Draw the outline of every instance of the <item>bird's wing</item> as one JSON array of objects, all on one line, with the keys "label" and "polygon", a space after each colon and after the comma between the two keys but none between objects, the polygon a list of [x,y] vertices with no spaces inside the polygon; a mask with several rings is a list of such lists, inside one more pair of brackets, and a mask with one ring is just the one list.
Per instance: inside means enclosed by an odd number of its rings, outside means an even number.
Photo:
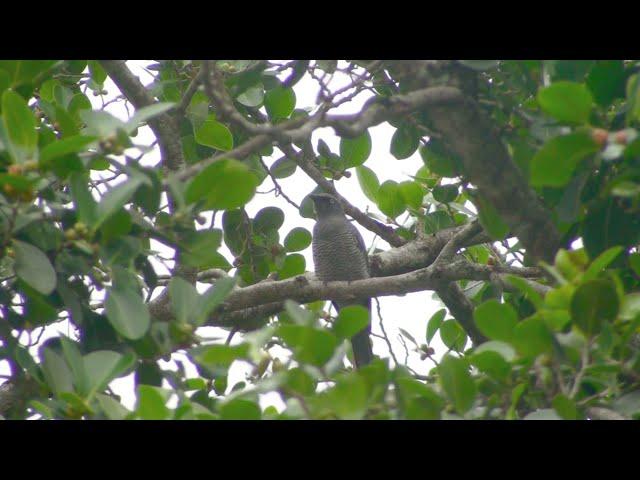
[{"label": "bird's wing", "polygon": [[367,249],[363,238],[358,229],[350,222],[348,222],[348,227],[356,240],[358,248],[362,253],[367,263],[367,272],[369,269],[369,264],[368,260]]}]

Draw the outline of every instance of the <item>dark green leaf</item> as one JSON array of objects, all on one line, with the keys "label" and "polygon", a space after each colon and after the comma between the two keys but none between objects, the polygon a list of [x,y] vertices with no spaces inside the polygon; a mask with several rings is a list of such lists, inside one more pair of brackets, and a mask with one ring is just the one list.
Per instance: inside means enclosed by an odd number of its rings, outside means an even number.
[{"label": "dark green leaf", "polygon": [[615,287],[609,280],[601,279],[586,282],[579,286],[574,293],[571,302],[571,317],[574,324],[584,333],[588,336],[592,336],[598,334],[601,330],[604,322],[613,320],[617,317],[620,306],[620,302]]},{"label": "dark green leaf", "polygon": [[415,209],[421,208],[424,195],[424,193],[422,189],[418,183],[413,181],[404,181],[399,184],[398,188],[405,204]]},{"label": "dark green leaf", "polygon": [[312,238],[311,233],[306,229],[302,227],[296,227],[290,231],[285,238],[284,243],[285,249],[289,252],[293,252],[300,251],[305,249],[311,244]]},{"label": "dark green leaf", "polygon": [[295,253],[286,256],[284,263],[282,267],[278,272],[281,280],[303,274],[306,268],[306,261],[304,256],[300,254]]},{"label": "dark green leaf", "polygon": [[444,321],[441,325],[439,330],[441,338],[446,347],[458,351],[462,351],[467,341],[466,334],[464,330],[457,321],[453,319],[449,319]]},{"label": "dark green leaf", "polygon": [[417,150],[419,146],[420,136],[413,127],[403,126],[395,130],[391,140],[390,152],[396,159],[400,160],[408,158]]},{"label": "dark green leaf", "polygon": [[286,178],[294,174],[297,168],[297,165],[294,161],[287,157],[282,157],[282,158],[273,163],[270,168],[271,174],[277,179]]},{"label": "dark green leaf", "polygon": [[2,95],[2,116],[4,121],[4,125],[12,148],[12,152],[15,156],[15,160],[20,163],[35,159],[38,140],[35,118],[26,101],[18,94],[10,90],[6,90]]},{"label": "dark green leaf", "polygon": [[222,419],[227,420],[261,420],[261,411],[259,406],[254,402],[246,399],[236,398],[224,404],[220,408],[220,414]]},{"label": "dark green leaf", "polygon": [[198,301],[199,295],[195,287],[180,277],[173,277],[169,284],[169,295],[172,303],[173,311],[178,321],[182,323],[188,323]]}]

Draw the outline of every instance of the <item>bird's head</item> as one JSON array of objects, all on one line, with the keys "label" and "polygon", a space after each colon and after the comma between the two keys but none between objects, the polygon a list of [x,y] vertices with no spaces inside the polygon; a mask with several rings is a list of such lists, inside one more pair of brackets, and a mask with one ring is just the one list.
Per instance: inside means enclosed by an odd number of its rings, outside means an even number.
[{"label": "bird's head", "polygon": [[314,208],[318,219],[325,218],[334,215],[345,215],[341,205],[335,197],[329,194],[323,193],[318,194],[311,194],[310,197],[314,203]]}]

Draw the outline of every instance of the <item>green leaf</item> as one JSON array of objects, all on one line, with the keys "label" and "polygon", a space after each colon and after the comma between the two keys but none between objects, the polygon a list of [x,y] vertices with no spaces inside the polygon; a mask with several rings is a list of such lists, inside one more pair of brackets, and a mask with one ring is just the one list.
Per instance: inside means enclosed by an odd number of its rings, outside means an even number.
[{"label": "green leaf", "polygon": [[420,135],[415,130],[415,128],[408,126],[402,126],[396,129],[391,139],[390,152],[396,159],[400,160],[408,158],[419,148]]},{"label": "green leaf", "polygon": [[259,406],[255,402],[245,399],[237,398],[223,404],[220,408],[220,415],[223,420],[261,420],[261,411]]},{"label": "green leaf", "polygon": [[625,84],[627,77],[622,60],[607,60],[603,61],[599,61],[593,66],[586,79],[586,83],[598,104],[602,106],[608,106],[617,98],[624,98],[625,94]]},{"label": "green leaf", "polygon": [[356,420],[360,419],[366,414],[368,403],[367,386],[365,381],[362,377],[352,374],[339,377],[334,387],[325,392],[327,402],[335,413],[338,418],[344,420]]},{"label": "green leaf", "polygon": [[446,309],[440,309],[432,315],[427,325],[426,336],[427,343],[430,343],[433,338],[440,327],[446,315]]},{"label": "green leaf", "polygon": [[539,90],[537,96],[538,103],[544,111],[561,122],[575,124],[587,124],[593,104],[593,98],[589,90],[585,85],[572,82],[560,81]]},{"label": "green leaf", "polygon": [[570,181],[574,172],[580,161],[599,150],[599,145],[586,133],[580,132],[553,138],[546,143],[533,157],[530,166],[530,181],[533,186],[541,186],[562,187]]},{"label": "green leaf", "polygon": [[450,215],[446,212],[442,210],[437,210],[428,214],[424,218],[424,231],[428,234],[432,234],[437,232],[445,228],[452,227],[454,223]]},{"label": "green leaf", "polygon": [[45,380],[55,395],[59,397],[62,392],[74,392],[72,374],[63,358],[48,347],[41,350],[43,356],[41,365]]},{"label": "green leaf", "polygon": [[280,280],[282,280],[300,275],[304,273],[306,268],[306,261],[304,256],[300,254],[295,253],[286,256],[282,268],[279,269],[278,272]]},{"label": "green leaf", "polygon": [[370,313],[367,308],[360,305],[352,305],[341,308],[338,314],[338,316],[333,326],[333,330],[337,337],[343,339],[349,339],[362,330],[369,324],[370,318]]},{"label": "green leaf", "polygon": [[511,341],[513,337],[514,329],[518,321],[518,317],[516,312],[510,305],[501,303],[495,299],[491,299],[478,306],[474,311],[474,320],[482,334],[491,339],[507,342]]},{"label": "green leaf", "polygon": [[543,304],[543,299],[541,295],[527,282],[527,280],[521,277],[513,275],[507,275],[506,277],[507,281],[515,287],[524,295],[526,299],[533,303],[536,309],[540,309]]},{"label": "green leaf", "polygon": [[101,394],[97,394],[96,398],[102,410],[108,419],[113,420],[122,420],[126,418],[131,412],[116,400],[109,396]]},{"label": "green leaf", "polygon": [[234,361],[247,358],[249,350],[249,344],[242,344],[233,346],[229,345],[216,344],[196,349],[193,355],[194,358],[197,362],[206,366],[215,367],[229,367]]},{"label": "green leaf", "polygon": [[170,414],[170,410],[166,407],[167,395],[166,390],[157,387],[146,385],[139,385],[137,389],[137,400],[136,411],[139,417],[144,420],[164,420],[168,418]]},{"label": "green leaf", "polygon": [[576,405],[574,401],[566,396],[567,395],[559,394],[552,400],[552,405],[554,409],[562,419],[569,420],[577,420],[582,418],[582,416],[578,410]]},{"label": "green leaf", "polygon": [[[117,130],[121,129],[125,130],[126,126],[124,122],[107,112],[100,110],[83,110],[78,113],[87,128],[83,131],[83,135],[91,135],[104,138],[110,137],[112,135],[116,134]],[[66,112],[63,110],[57,110],[56,113],[57,117],[60,112]],[[61,121],[58,117],[57,121]]]},{"label": "green leaf", "polygon": [[391,180],[387,180],[379,188],[377,196],[377,203],[379,210],[389,217],[395,218],[405,211],[404,199],[402,195],[401,191],[397,182]]},{"label": "green leaf", "polygon": [[510,230],[509,226],[502,219],[493,205],[486,201],[480,198],[476,198],[475,202],[478,209],[478,218],[485,231],[495,240],[499,240],[504,239]]},{"label": "green leaf", "polygon": [[90,398],[97,392],[104,390],[111,381],[121,375],[133,365],[135,361],[135,356],[131,353],[124,355],[111,351],[101,350],[92,352],[84,357],[84,367],[89,381],[88,388],[87,397]]},{"label": "green leaf", "polygon": [[294,110],[296,102],[296,95],[292,88],[288,88],[276,87],[266,92],[264,99],[264,103],[268,116],[273,120],[288,118]]},{"label": "green leaf", "polygon": [[126,182],[122,183],[106,192],[97,205],[95,221],[90,226],[95,229],[99,228],[102,224],[123,207],[129,201],[140,185],[144,182],[145,178],[141,175],[136,175],[129,178]]},{"label": "green leaf", "polygon": [[214,268],[219,262],[219,252],[217,251],[221,244],[222,238],[222,232],[218,229],[202,230],[189,232],[185,235],[181,243],[182,247],[181,256],[182,261],[187,265],[203,269],[210,268]]},{"label": "green leaf", "polygon": [[372,142],[368,129],[361,136],[352,139],[344,137],[340,139],[340,155],[348,168],[362,165],[370,155]]},{"label": "green leaf", "polygon": [[361,189],[366,197],[372,202],[377,203],[377,197],[380,186],[378,179],[374,171],[363,165],[356,167],[357,178]]},{"label": "green leaf", "polygon": [[587,270],[584,274],[583,279],[585,281],[593,279],[612,262],[617,258],[624,249],[623,247],[619,246],[615,246],[608,249],[599,255],[590,265]]},{"label": "green leaf", "polygon": [[440,185],[434,187],[432,191],[433,196],[436,201],[443,203],[449,203],[454,201],[458,195],[458,185]]},{"label": "green leaf", "polygon": [[137,292],[130,289],[121,289],[109,288],[105,304],[105,312],[108,319],[115,330],[127,339],[135,340],[143,337],[148,330],[150,325],[150,316],[147,306]]},{"label": "green leaf", "polygon": [[258,182],[256,177],[247,166],[237,160],[229,159],[223,159],[213,163],[194,177],[187,187],[185,195],[187,203],[193,203],[200,200],[205,200],[205,209],[224,210],[231,210],[243,206],[253,198]]},{"label": "green leaf", "polygon": [[442,148],[432,140],[427,145],[420,147],[420,154],[424,163],[428,168],[430,172],[439,176],[452,178],[458,175],[455,160],[444,152]]},{"label": "green leaf", "polygon": [[286,178],[294,174],[297,168],[297,163],[286,156],[273,163],[270,169],[271,174],[277,179]]},{"label": "green leaf", "polygon": [[36,159],[38,138],[35,118],[26,101],[18,94],[11,90],[6,90],[2,95],[2,115],[8,138],[11,144],[12,149],[16,162],[20,163]]},{"label": "green leaf", "polygon": [[56,272],[48,258],[40,249],[30,244],[14,239],[13,246],[15,253],[15,257],[14,270],[17,276],[23,280],[37,291],[45,295],[52,293],[56,286],[57,282]]},{"label": "green leaf", "polygon": [[264,89],[263,84],[259,83],[249,87],[236,98],[239,103],[248,107],[256,107],[260,106],[263,102],[264,98]]},{"label": "green leaf", "polygon": [[640,276],[640,253],[634,253],[630,255],[629,255],[628,259],[629,265],[636,274]]},{"label": "green leaf", "polygon": [[287,378],[286,383],[287,387],[291,388],[293,391],[301,395],[311,395],[316,392],[317,383],[312,376],[301,368],[296,367],[286,372]]},{"label": "green leaf", "polygon": [[474,353],[477,354],[487,351],[494,352],[500,354],[508,363],[514,360],[516,356],[516,353],[512,346],[504,342],[500,341],[488,341],[475,348]]},{"label": "green leaf", "polygon": [[233,136],[230,130],[223,124],[214,120],[207,120],[194,131],[194,136],[197,143],[223,151],[230,151],[233,147]]},{"label": "green leaf", "polygon": [[453,403],[458,413],[463,414],[469,410],[474,402],[476,394],[476,387],[468,370],[467,364],[464,360],[446,354],[438,366],[438,370],[440,382],[446,394]]},{"label": "green leaf", "polygon": [[127,123],[126,131],[130,132],[134,130],[142,124],[152,118],[162,114],[170,110],[175,107],[175,104],[170,102],[159,102],[141,108],[137,110]]},{"label": "green leaf", "polygon": [[312,240],[312,236],[310,232],[306,229],[302,227],[294,227],[287,235],[284,240],[284,246],[287,252],[293,252],[300,251],[305,249],[311,244]]},{"label": "green leaf", "polygon": [[86,149],[90,144],[94,142],[96,138],[91,136],[79,136],[70,137],[55,141],[45,146],[40,153],[40,162],[45,164],[54,159],[65,156],[71,153],[77,153]]},{"label": "green leaf", "polygon": [[198,315],[196,319],[196,325],[202,325],[207,319],[210,313],[212,312],[224,301],[234,288],[236,283],[236,279],[232,277],[223,277],[216,280],[215,284],[213,285],[203,293],[198,302],[197,307]]},{"label": "green leaf", "polygon": [[470,358],[470,363],[482,372],[492,377],[502,381],[505,381],[508,377],[511,371],[511,367],[507,361],[497,352],[489,350],[474,353]]},{"label": "green leaf", "polygon": [[411,181],[404,181],[399,184],[398,188],[405,204],[415,209],[421,208],[423,200],[424,193],[421,187],[417,182]]},{"label": "green leaf", "polygon": [[467,341],[466,334],[464,330],[457,321],[453,319],[449,319],[442,323],[439,330],[441,338],[446,347],[458,351],[462,351]]},{"label": "green leaf", "polygon": [[586,282],[579,286],[575,291],[572,297],[570,309],[572,321],[582,332],[588,336],[597,335],[602,329],[604,321],[612,321],[617,317],[620,307],[620,303],[616,289],[614,285],[611,281],[603,279],[598,279]]},{"label": "green leaf", "polygon": [[534,315],[518,323],[514,329],[513,336],[511,343],[515,346],[519,353],[526,357],[535,357],[541,354],[550,352],[552,348],[552,335],[547,327],[541,317]]},{"label": "green leaf", "polygon": [[199,295],[195,287],[181,277],[173,277],[169,283],[169,294],[172,304],[173,311],[178,322],[185,323],[190,323],[191,315],[194,311],[198,301]]},{"label": "green leaf", "polygon": [[276,231],[281,227],[284,222],[284,213],[280,208],[274,207],[265,207],[257,213],[253,221],[254,231],[257,232],[266,232],[270,230],[274,230]]},{"label": "green leaf", "polygon": [[326,363],[333,355],[338,343],[336,336],[331,332],[324,330],[318,330],[308,326],[300,325],[280,325],[277,331],[277,333],[289,347],[293,348],[297,360],[303,363],[309,364],[320,367]]}]

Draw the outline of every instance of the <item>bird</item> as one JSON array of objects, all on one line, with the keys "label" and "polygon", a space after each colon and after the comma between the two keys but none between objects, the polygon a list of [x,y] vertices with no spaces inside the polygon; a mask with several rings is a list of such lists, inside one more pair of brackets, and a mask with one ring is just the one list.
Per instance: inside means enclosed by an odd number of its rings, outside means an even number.
[{"label": "bird", "polygon": [[[312,244],[313,259],[316,277],[323,282],[336,281],[351,281],[369,278],[370,273],[366,248],[363,238],[357,228],[348,220],[340,203],[334,196],[326,193],[310,194],[316,214],[316,222],[313,229]],[[374,359],[369,335],[372,327],[368,324],[364,329],[354,335],[351,340],[356,369],[370,363]],[[371,313],[371,298],[364,298],[347,302],[334,300],[333,304],[337,311],[349,305],[364,305]]]}]

